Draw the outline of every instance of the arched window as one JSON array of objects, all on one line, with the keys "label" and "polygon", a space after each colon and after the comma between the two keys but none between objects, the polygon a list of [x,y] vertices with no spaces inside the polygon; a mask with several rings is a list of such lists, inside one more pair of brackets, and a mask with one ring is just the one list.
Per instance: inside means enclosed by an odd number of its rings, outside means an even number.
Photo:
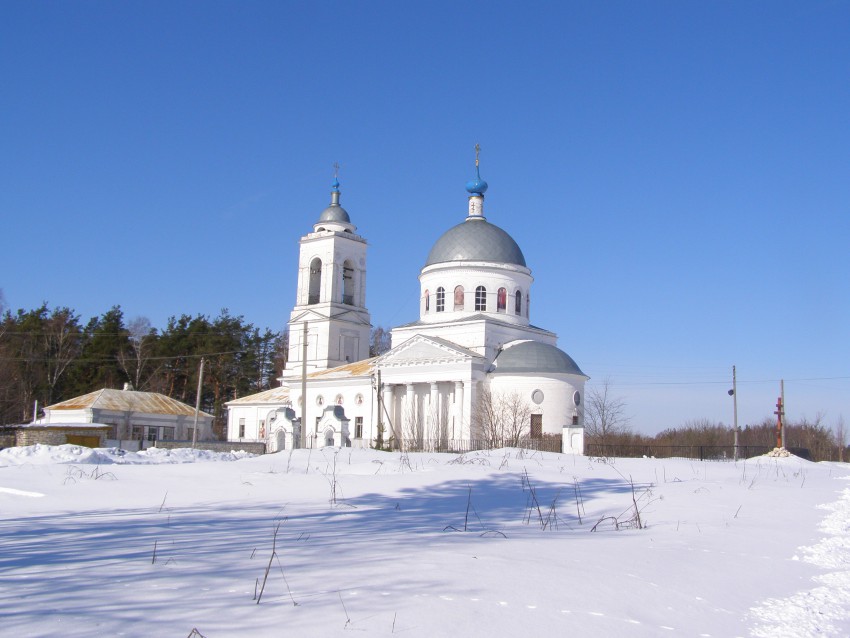
[{"label": "arched window", "polygon": [[506,312],[506,300],[507,292],[505,288],[499,288],[497,295],[497,311],[502,313]]},{"label": "arched window", "polygon": [[345,260],[343,264],[342,271],[343,286],[342,299],[342,304],[355,305],[355,294],[354,271],[353,263],[349,260]]},{"label": "arched window", "polygon": [[464,288],[459,285],[454,288],[454,310],[464,310]]},{"label": "arched window", "polygon": [[520,290],[517,290],[515,294],[515,315],[520,316],[522,313],[522,294]]},{"label": "arched window", "polygon": [[428,289],[426,289],[424,293],[424,299],[425,311],[426,313],[430,311],[430,294]]},{"label": "arched window", "polygon": [[317,257],[312,260],[310,265],[309,272],[308,304],[319,304],[321,287],[322,260]]},{"label": "arched window", "polygon": [[483,286],[478,286],[475,291],[475,311],[487,311],[486,288]]},{"label": "arched window", "polygon": [[445,291],[443,287],[438,287],[436,291],[436,312],[443,312],[445,309]]}]

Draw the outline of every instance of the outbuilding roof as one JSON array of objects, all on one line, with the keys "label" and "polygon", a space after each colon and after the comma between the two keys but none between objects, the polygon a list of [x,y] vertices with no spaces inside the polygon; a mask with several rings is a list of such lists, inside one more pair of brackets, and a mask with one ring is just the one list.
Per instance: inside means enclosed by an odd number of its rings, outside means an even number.
[{"label": "outbuilding roof", "polygon": [[[46,407],[45,410],[56,411],[66,410],[97,409],[112,411],[135,412],[150,414],[161,414],[185,416],[193,416],[196,411],[193,407],[162,394],[158,393],[129,390],[102,389]],[[201,411],[200,415],[212,418],[211,414]]]}]

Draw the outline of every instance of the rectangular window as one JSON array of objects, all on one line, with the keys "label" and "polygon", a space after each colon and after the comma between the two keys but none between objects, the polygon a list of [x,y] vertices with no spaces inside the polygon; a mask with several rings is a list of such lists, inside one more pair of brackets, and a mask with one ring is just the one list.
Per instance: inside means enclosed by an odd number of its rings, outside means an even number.
[{"label": "rectangular window", "polygon": [[107,437],[108,439],[117,440],[118,438],[118,429],[116,424],[107,424],[111,426],[110,427]]},{"label": "rectangular window", "polygon": [[143,439],[143,430],[142,426],[136,425],[132,425],[132,439],[135,440],[139,440],[139,441]]},{"label": "rectangular window", "polygon": [[188,429],[187,427],[187,440],[193,440],[194,436],[194,429],[193,427],[189,427]]},{"label": "rectangular window", "polygon": [[355,417],[355,423],[354,438],[359,439],[363,438],[362,437],[363,421],[363,417],[357,416],[359,417]]},{"label": "rectangular window", "polygon": [[531,439],[538,439],[542,438],[542,414],[532,414],[531,417]]},{"label": "rectangular window", "polygon": [[239,435],[238,435],[240,439],[245,437],[245,419],[240,417],[239,422]]},{"label": "rectangular window", "polygon": [[436,312],[443,312],[445,309],[445,291],[443,287],[438,287],[436,293]]},{"label": "rectangular window", "polygon": [[174,440],[175,427],[162,427],[160,433],[160,440]]},{"label": "rectangular window", "polygon": [[157,439],[158,431],[158,427],[154,426],[145,426],[145,439],[150,442],[155,442]]}]

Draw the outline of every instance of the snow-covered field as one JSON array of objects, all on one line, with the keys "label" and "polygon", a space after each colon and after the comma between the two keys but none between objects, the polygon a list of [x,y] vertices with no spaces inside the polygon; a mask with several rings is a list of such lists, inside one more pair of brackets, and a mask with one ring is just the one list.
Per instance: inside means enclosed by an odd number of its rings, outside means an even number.
[{"label": "snow-covered field", "polygon": [[461,456],[324,449],[255,457],[186,451],[129,453],[64,446],[0,450],[0,634],[10,636],[188,636],[195,628],[202,636],[344,636],[351,632],[379,636],[850,636],[850,466],[765,457],[726,463],[665,459],[599,459],[507,449]]}]

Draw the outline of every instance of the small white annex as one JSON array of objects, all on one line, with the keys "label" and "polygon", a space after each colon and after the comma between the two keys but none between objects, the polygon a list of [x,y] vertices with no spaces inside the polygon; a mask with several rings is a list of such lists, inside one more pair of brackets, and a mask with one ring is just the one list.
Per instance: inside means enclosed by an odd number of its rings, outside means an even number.
[{"label": "small white annex", "polygon": [[[123,390],[106,388],[48,406],[44,410],[45,416],[37,421],[39,425],[86,423],[104,424],[110,426],[106,444],[135,449],[146,447],[160,440],[192,440],[196,412],[193,407],[159,393],[135,391],[126,384]],[[213,440],[212,424],[214,416],[199,410],[197,441]]]},{"label": "small white annex", "polygon": [[444,233],[433,246],[419,275],[419,319],[391,330],[391,349],[380,357],[367,360],[370,323],[366,302],[366,244],[339,203],[339,182],[334,181],[330,206],[321,213],[312,233],[301,238],[296,303],[289,320],[289,357],[279,388],[228,402],[228,441],[264,441],[269,452],[299,446],[374,446],[410,449],[432,448],[465,449],[558,436],[562,451],[582,454],[584,445],[583,398],[586,376],[572,358],[557,347],[557,335],[530,323],[531,271],[519,246],[507,232],[484,218],[484,193],[488,186],[480,177],[476,160],[476,178],[467,184],[468,210],[464,220]]}]

